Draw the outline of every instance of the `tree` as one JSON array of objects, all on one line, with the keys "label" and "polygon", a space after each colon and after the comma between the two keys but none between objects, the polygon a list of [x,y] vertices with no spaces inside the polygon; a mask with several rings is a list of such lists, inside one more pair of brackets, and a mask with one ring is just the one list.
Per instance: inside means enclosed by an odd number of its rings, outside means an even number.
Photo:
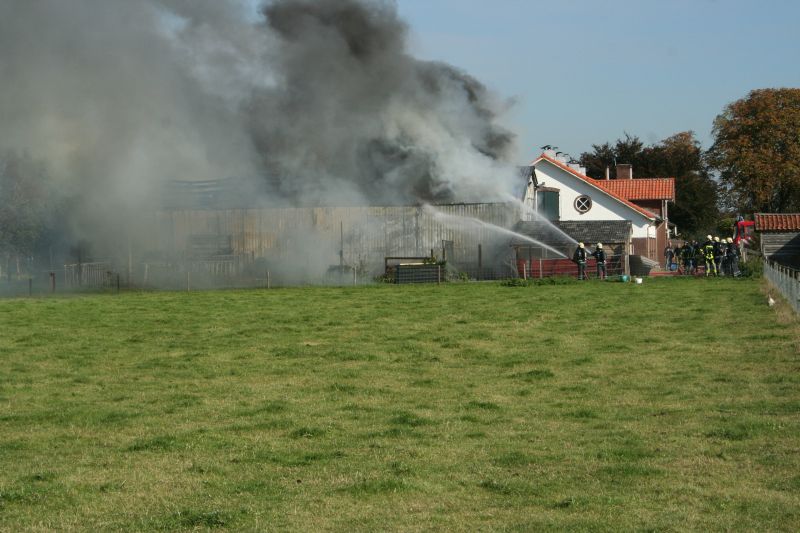
[{"label": "tree", "polygon": [[669,217],[683,233],[694,234],[706,232],[715,226],[718,215],[718,187],[707,168],[700,144],[691,131],[676,133],[654,145],[646,146],[636,137],[626,133],[624,139],[618,139],[613,146],[609,143],[592,146],[593,152],[582,154],[580,160],[590,177],[600,179],[604,177],[606,166],[610,169],[612,176],[615,176],[615,164],[620,163],[632,164],[637,176],[646,177],[674,177],[676,181],[676,201],[669,206]]},{"label": "tree", "polygon": [[716,117],[712,131],[715,141],[707,153],[708,164],[718,172],[731,204],[744,212],[783,212],[800,210],[800,89],[792,88],[762,89],[751,91],[747,97],[729,104],[720,115]]},{"label": "tree", "polygon": [[613,146],[607,142],[601,145],[592,145],[593,152],[586,152],[581,154],[579,161],[587,170],[587,175],[596,179],[604,179],[606,168],[608,168],[612,178],[616,178],[616,162],[634,164],[634,168],[638,168],[640,162],[639,157],[644,145],[638,137],[625,133],[625,139],[618,139]]}]

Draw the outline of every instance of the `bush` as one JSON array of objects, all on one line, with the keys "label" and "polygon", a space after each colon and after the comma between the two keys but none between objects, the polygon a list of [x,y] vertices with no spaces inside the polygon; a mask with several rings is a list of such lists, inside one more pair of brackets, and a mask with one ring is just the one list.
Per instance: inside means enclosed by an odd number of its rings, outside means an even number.
[{"label": "bush", "polygon": [[545,286],[546,285],[562,285],[578,283],[581,281],[571,276],[556,276],[553,277],[525,279],[519,278],[513,278],[501,281],[501,286],[514,287]]},{"label": "bush", "polygon": [[375,276],[373,279],[374,282],[379,283],[394,283],[395,279],[393,275],[389,274],[380,274],[382,275]]},{"label": "bush", "polygon": [[521,278],[512,278],[501,281],[500,285],[507,287],[526,287],[531,285],[530,280],[526,280]]},{"label": "bush", "polygon": [[747,260],[740,263],[741,276],[749,278],[758,278],[763,277],[763,259],[759,256],[751,255]]}]

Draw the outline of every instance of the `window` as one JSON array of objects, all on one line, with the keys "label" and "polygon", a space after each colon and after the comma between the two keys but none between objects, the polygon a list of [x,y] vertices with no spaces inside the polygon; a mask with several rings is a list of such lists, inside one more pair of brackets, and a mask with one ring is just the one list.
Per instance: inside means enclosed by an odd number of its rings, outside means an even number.
[{"label": "window", "polygon": [[538,189],[536,195],[537,205],[536,209],[539,214],[544,216],[548,220],[554,221],[559,219],[559,191],[555,189]]},{"label": "window", "polygon": [[590,197],[586,195],[581,195],[576,198],[574,204],[575,209],[580,213],[586,213],[591,209],[592,205],[592,201]]}]

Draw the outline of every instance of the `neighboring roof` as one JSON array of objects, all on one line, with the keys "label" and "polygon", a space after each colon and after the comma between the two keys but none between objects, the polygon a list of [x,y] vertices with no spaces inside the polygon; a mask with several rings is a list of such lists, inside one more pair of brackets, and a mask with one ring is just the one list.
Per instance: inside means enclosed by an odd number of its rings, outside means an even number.
[{"label": "neighboring roof", "polygon": [[675,178],[649,178],[647,179],[625,179],[603,180],[595,180],[596,185],[613,193],[618,196],[632,201],[639,200],[675,200]]},{"label": "neighboring roof", "polygon": [[[541,221],[524,221],[517,223],[514,227],[514,231],[518,233],[558,248],[564,245],[574,246],[574,241],[583,242],[589,244],[594,244],[598,242],[607,243],[628,243],[632,233],[632,222],[627,220],[615,220],[611,221],[559,221],[552,223]],[[511,241],[511,245],[526,245],[530,242],[515,236]],[[564,233],[572,239],[565,238]]]},{"label": "neighboring roof", "polygon": [[578,179],[601,191],[607,195],[637,212],[650,220],[656,220],[656,215],[620,196],[616,193],[598,186],[598,181],[588,177],[567,165],[556,159],[551,157],[543,153],[531,164],[535,166],[539,161],[544,160],[558,167],[572,175]]},{"label": "neighboring roof", "polygon": [[800,231],[800,213],[757,213],[755,216],[755,230],[759,231],[796,232]]}]

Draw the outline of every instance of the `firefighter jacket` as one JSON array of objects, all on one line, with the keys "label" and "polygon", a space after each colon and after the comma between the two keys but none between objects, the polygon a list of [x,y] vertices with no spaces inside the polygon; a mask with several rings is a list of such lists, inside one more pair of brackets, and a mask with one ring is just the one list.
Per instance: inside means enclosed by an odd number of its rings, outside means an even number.
[{"label": "firefighter jacket", "polygon": [[585,248],[577,248],[573,256],[573,261],[577,263],[578,262],[586,262],[587,256]]},{"label": "firefighter jacket", "polygon": [[605,251],[601,249],[596,249],[591,255],[595,258],[598,263],[605,263],[606,259],[606,256]]}]

